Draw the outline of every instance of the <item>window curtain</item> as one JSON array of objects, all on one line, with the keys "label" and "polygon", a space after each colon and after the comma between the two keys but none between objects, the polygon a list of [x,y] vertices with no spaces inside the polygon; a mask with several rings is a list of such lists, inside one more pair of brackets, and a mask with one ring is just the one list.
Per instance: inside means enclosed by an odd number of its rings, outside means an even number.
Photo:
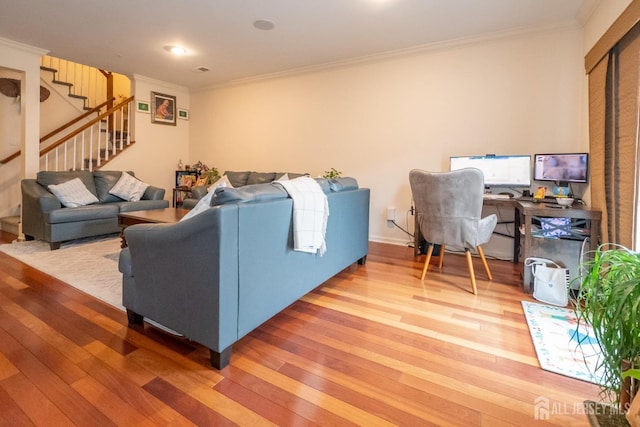
[{"label": "window curtain", "polygon": [[602,211],[601,242],[606,243],[616,243],[631,248],[636,246],[635,237],[637,210],[638,157],[639,93],[638,87],[640,72],[640,23],[636,23],[589,71],[589,112],[591,197],[592,207]]}]

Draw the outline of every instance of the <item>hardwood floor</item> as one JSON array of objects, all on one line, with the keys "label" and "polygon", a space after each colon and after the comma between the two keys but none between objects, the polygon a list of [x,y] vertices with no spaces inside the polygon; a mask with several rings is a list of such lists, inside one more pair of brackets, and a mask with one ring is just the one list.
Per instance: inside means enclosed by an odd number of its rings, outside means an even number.
[{"label": "hardwood floor", "polygon": [[[0,265],[0,425],[79,425],[83,426],[134,425],[280,425],[527,426],[531,425],[584,426],[589,424],[581,411],[583,399],[597,399],[598,389],[594,385],[540,370],[519,301],[533,299],[521,291],[517,267],[506,261],[489,261],[495,280],[488,282],[478,259],[474,259],[478,282],[478,296],[471,295],[464,257],[446,254],[444,272],[430,271],[424,284],[419,279],[422,258],[414,258],[411,248],[371,243],[366,266],[351,266],[243,338],[234,348],[230,365],[219,372],[209,366],[207,349],[149,326],[128,329],[125,314],[1,253]],[[537,398],[549,406],[549,420],[534,419]],[[4,243],[14,238],[4,232],[0,237]]]}]

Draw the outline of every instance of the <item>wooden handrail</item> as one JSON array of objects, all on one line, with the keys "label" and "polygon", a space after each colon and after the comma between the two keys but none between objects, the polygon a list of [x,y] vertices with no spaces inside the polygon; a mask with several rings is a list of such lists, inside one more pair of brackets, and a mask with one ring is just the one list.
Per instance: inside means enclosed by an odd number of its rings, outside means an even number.
[{"label": "wooden handrail", "polygon": [[123,101],[112,108],[103,113],[96,118],[72,132],[46,148],[40,151],[40,157],[48,153],[72,138],[78,135],[95,124],[97,123],[105,117],[110,116],[114,112],[122,108],[133,100],[135,96],[131,96]]},{"label": "wooden handrail", "polygon": [[74,124],[83,119],[98,111],[105,106],[111,101],[115,100],[115,98],[110,98],[112,99],[104,101],[104,102],[81,115],[75,118],[39,139],[41,143],[58,133],[65,130],[70,127]]},{"label": "wooden handrail", "polygon": [[0,159],[0,164],[5,164],[14,159],[20,156],[21,152],[22,151],[17,151],[9,156],[1,160]]},{"label": "wooden handrail", "polygon": [[[41,143],[58,133],[59,133],[67,129],[79,121],[98,111],[109,103],[114,101],[115,97],[104,102],[70,121],[49,133],[41,138],[40,139],[40,143]],[[20,156],[22,150],[18,150],[4,159],[0,160],[0,164],[5,164],[14,159]]]}]

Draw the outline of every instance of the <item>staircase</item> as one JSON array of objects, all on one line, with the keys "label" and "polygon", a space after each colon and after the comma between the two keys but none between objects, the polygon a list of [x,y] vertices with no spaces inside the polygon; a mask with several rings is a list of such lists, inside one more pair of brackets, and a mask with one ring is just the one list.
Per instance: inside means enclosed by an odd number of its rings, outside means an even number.
[{"label": "staircase", "polygon": [[[95,170],[101,168],[136,142],[132,138],[131,129],[133,106],[133,97],[121,97],[121,101],[116,104],[116,99],[113,95],[113,73],[47,56],[41,60],[41,70],[52,75],[52,80],[42,80],[50,82],[50,86],[60,94],[82,102],[81,107],[75,106],[81,114],[40,139],[40,170]],[[18,235],[19,231],[19,216],[0,217],[0,231]],[[21,152],[17,151],[4,159],[0,159],[0,166],[20,157]],[[64,90],[57,90],[54,85],[61,86]]]}]

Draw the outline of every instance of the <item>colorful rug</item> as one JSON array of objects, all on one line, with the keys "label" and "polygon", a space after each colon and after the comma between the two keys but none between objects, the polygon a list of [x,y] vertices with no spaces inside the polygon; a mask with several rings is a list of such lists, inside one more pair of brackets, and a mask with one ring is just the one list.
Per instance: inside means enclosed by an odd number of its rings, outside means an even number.
[{"label": "colorful rug", "polygon": [[578,329],[578,322],[574,310],[532,302],[522,301],[522,305],[537,356],[542,369],[585,381],[597,384],[601,383],[601,376],[596,370],[600,352],[597,340],[590,326],[581,321]]}]

